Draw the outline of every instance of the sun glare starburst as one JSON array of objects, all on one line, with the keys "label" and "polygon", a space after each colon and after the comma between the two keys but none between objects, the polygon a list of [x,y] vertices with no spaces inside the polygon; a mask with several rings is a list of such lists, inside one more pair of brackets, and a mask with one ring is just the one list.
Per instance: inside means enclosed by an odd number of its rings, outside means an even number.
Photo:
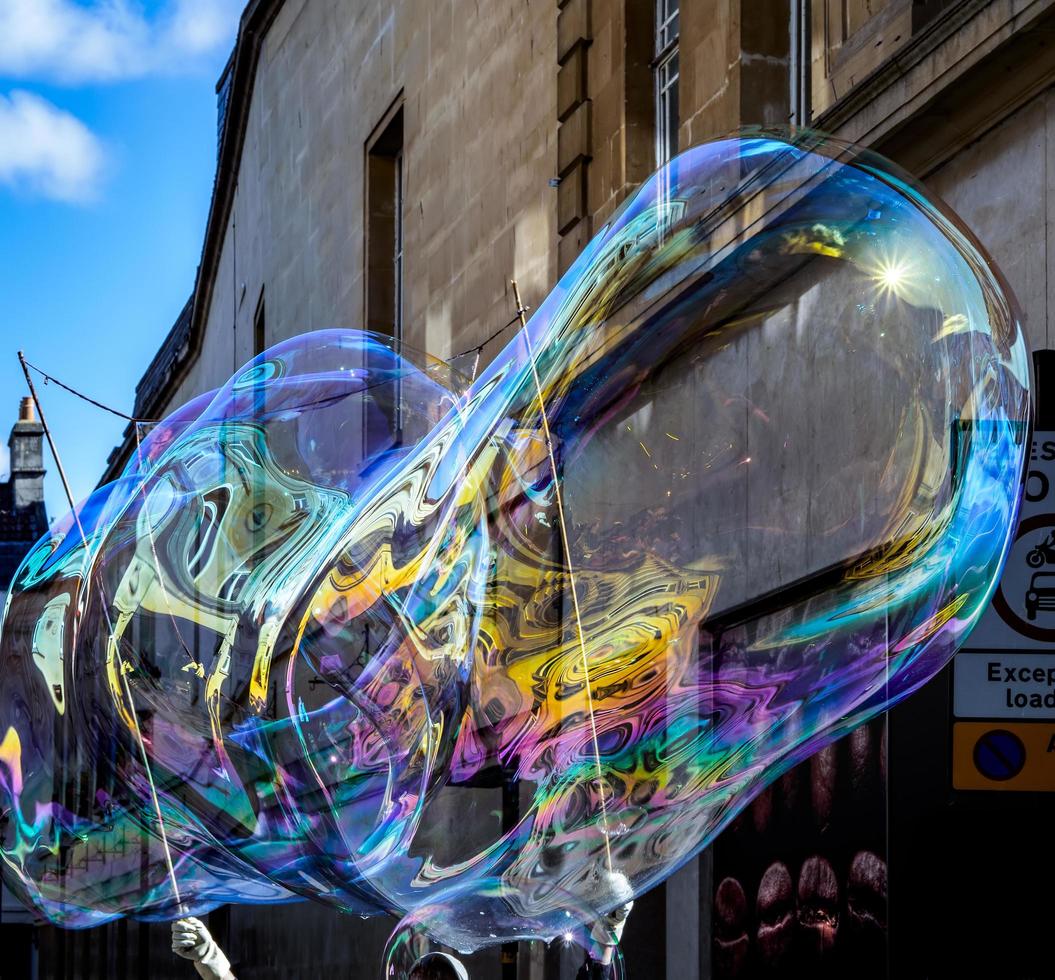
[{"label": "sun glare starburst", "polygon": [[910,284],[912,276],[911,266],[907,261],[897,258],[880,261],[872,278],[879,291],[885,294],[893,294],[899,297],[903,296]]}]

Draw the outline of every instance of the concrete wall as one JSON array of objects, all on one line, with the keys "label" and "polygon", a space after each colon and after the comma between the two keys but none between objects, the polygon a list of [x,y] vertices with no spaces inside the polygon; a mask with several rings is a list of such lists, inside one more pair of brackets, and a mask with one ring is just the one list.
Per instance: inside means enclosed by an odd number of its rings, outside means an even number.
[{"label": "concrete wall", "polygon": [[1055,175],[1050,174],[1048,162],[1055,154],[1055,89],[1048,89],[965,149],[925,180],[927,185],[951,206],[988,250],[1007,279],[1020,304],[1029,341],[1034,349],[1050,348],[1053,342],[1051,316],[1055,309],[1055,235]]}]

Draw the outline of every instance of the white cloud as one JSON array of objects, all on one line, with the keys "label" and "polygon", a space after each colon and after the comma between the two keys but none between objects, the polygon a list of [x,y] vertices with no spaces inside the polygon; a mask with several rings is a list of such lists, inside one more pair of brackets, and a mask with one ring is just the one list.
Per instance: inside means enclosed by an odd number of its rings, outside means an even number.
[{"label": "white cloud", "polygon": [[99,139],[78,119],[37,95],[16,89],[7,98],[0,93],[0,183],[57,200],[78,203],[91,200],[97,193],[105,162],[105,152]]},{"label": "white cloud", "polygon": [[167,43],[170,48],[191,55],[208,53],[233,42],[242,5],[241,0],[176,0],[167,28]]},{"label": "white cloud", "polygon": [[0,443],[0,482],[5,482],[9,479],[10,473],[10,455],[8,446]]},{"label": "white cloud", "polygon": [[151,16],[137,0],[91,0],[83,3],[72,0],[0,0],[0,75],[67,82],[114,81],[156,73],[185,72],[200,64],[200,59],[233,42],[244,0],[165,0]]}]

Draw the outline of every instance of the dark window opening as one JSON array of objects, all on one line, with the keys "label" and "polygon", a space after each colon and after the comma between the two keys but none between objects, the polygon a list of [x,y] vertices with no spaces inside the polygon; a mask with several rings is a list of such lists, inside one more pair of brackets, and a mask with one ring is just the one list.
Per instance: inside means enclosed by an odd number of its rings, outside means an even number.
[{"label": "dark window opening", "polygon": [[366,178],[366,321],[369,330],[390,336],[399,344],[402,338],[403,316],[403,111],[401,104],[390,111],[367,145]]},{"label": "dark window opening", "polygon": [[788,122],[794,126],[806,127],[811,122],[810,107],[811,39],[809,0],[792,0],[790,11],[789,36],[788,40],[789,90]]},{"label": "dark window opening", "polygon": [[253,323],[253,349],[254,357],[259,356],[267,349],[265,292],[262,286],[255,313]]},{"label": "dark window opening", "polygon": [[[398,101],[386,114],[366,144],[365,235],[365,319],[368,330],[391,338],[396,352],[402,349],[404,325],[404,196],[405,182],[404,159],[404,119],[402,102]],[[403,420],[401,405],[402,388],[397,381],[390,388],[378,391],[375,397],[380,413],[369,413],[364,420],[364,437],[368,454],[374,454],[401,443]]]}]

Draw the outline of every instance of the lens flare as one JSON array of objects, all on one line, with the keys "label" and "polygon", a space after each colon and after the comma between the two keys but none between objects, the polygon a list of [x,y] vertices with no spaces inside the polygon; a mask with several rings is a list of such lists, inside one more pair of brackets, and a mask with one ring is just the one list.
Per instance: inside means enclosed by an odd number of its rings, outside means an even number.
[{"label": "lens flare", "polygon": [[877,284],[883,292],[898,295],[904,290],[911,277],[911,270],[909,264],[903,260],[892,260],[881,264],[875,276]]}]

